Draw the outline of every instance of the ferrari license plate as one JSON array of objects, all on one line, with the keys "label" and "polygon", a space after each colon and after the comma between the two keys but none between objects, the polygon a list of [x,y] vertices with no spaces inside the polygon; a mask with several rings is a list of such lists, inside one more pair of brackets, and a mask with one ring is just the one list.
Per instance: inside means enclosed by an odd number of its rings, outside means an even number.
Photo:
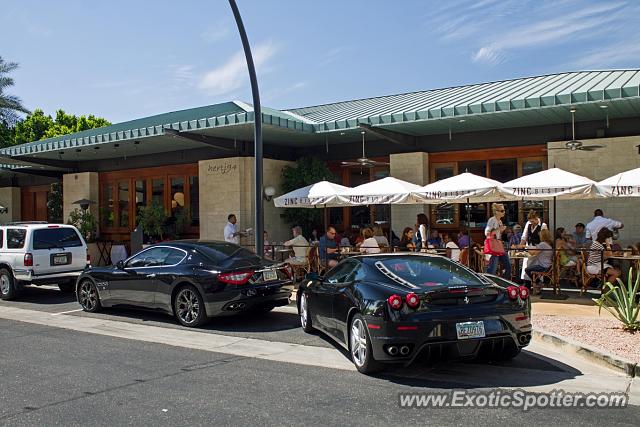
[{"label": "ferrari license plate", "polygon": [[263,280],[266,281],[271,281],[276,280],[278,279],[277,272],[273,270],[268,270],[263,272]]},{"label": "ferrari license plate", "polygon": [[456,323],[457,335],[458,339],[463,339],[478,338],[485,337],[484,321],[478,321],[476,322],[470,322]]}]

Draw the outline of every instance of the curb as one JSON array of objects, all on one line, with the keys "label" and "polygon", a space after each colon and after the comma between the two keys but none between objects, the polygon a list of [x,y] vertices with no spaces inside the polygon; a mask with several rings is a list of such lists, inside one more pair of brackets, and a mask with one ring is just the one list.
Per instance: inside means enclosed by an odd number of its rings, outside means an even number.
[{"label": "curb", "polygon": [[638,363],[627,360],[611,354],[591,346],[586,345],[572,339],[557,335],[535,327],[532,333],[534,337],[542,341],[552,344],[558,348],[564,350],[568,350],[590,361],[595,363],[623,373],[630,377],[640,377],[640,367]]}]

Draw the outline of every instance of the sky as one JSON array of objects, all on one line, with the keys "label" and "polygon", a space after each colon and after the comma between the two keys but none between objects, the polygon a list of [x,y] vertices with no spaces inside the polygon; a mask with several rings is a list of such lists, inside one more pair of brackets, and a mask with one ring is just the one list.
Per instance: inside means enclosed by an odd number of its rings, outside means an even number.
[{"label": "sky", "polygon": [[[567,71],[640,67],[640,1],[520,0],[409,0],[399,1],[367,0],[237,0],[248,33],[256,65],[262,105],[283,110],[325,103]],[[16,83],[9,93],[19,96],[28,109],[40,108],[50,115],[60,108],[75,115],[97,114],[115,123],[161,113],[234,100],[251,103],[251,91],[240,39],[227,0],[142,1],[138,0],[98,2],[71,0],[56,2],[25,0],[3,0],[0,6],[0,57],[21,66],[11,74]]]}]

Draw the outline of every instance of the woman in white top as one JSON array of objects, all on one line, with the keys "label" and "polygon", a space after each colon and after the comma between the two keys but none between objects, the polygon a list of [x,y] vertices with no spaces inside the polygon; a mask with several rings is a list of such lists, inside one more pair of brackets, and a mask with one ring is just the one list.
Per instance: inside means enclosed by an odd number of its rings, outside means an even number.
[{"label": "woman in white top", "polygon": [[373,238],[373,230],[368,227],[362,230],[362,234],[365,240],[361,243],[360,248],[360,252],[367,253],[371,254],[380,253],[380,248],[375,238]]},{"label": "woman in white top", "polygon": [[445,244],[446,252],[446,256],[450,258],[452,261],[459,262],[460,260],[460,251],[459,247],[450,237],[448,233],[443,233],[443,240]]},{"label": "woman in white top", "polygon": [[[493,203],[492,206],[493,216],[488,221],[485,230],[485,237],[488,239],[494,239],[501,240],[501,235],[506,229],[502,222],[502,219],[505,215],[505,208],[503,204],[497,203]],[[509,257],[506,252],[501,255],[491,255],[490,261],[485,271],[490,274],[496,274],[498,263],[500,260],[505,271],[504,276],[507,279],[511,279],[511,265]]]},{"label": "woman in white top", "polygon": [[423,212],[417,215],[416,232],[415,231],[416,244],[416,251],[428,247],[428,236],[429,238],[427,227],[428,229],[428,218]]},{"label": "woman in white top", "polygon": [[[541,242],[540,233],[543,229],[548,229],[547,225],[541,221],[537,214],[534,210],[530,210],[528,214],[528,220],[524,227],[520,245],[521,248],[534,248]],[[530,281],[530,277],[527,275],[525,270],[528,265],[528,259],[525,258],[522,263],[521,279],[525,281]]]},{"label": "woman in white top", "polygon": [[384,236],[383,230],[381,226],[376,224],[373,228],[373,238],[378,242],[379,246],[388,247],[389,245],[388,239]]}]

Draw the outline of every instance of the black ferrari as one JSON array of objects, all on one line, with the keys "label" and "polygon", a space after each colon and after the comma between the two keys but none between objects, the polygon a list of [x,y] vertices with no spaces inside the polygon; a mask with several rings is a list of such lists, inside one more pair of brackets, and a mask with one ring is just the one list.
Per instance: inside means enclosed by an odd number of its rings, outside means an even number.
[{"label": "black ferrari", "polygon": [[157,244],[146,248],[114,266],[90,268],[80,275],[76,284],[77,300],[86,312],[96,312],[103,307],[120,306],[129,306],[162,311],[175,316],[182,325],[192,327],[203,325],[212,317],[234,314],[247,311],[268,311],[277,306],[288,305],[293,288],[292,275],[288,267],[265,260],[249,250],[229,242],[186,240]]},{"label": "black ferrari", "polygon": [[515,357],[531,340],[530,302],[528,289],[498,277],[478,274],[467,268],[444,257],[413,253],[399,253],[356,256],[344,260],[321,277],[304,279],[296,296],[302,328],[308,333],[317,328],[348,350],[357,369],[363,373],[372,373],[382,368],[384,363],[398,362],[408,365],[421,356],[451,358],[475,358],[481,354],[501,360]]}]

